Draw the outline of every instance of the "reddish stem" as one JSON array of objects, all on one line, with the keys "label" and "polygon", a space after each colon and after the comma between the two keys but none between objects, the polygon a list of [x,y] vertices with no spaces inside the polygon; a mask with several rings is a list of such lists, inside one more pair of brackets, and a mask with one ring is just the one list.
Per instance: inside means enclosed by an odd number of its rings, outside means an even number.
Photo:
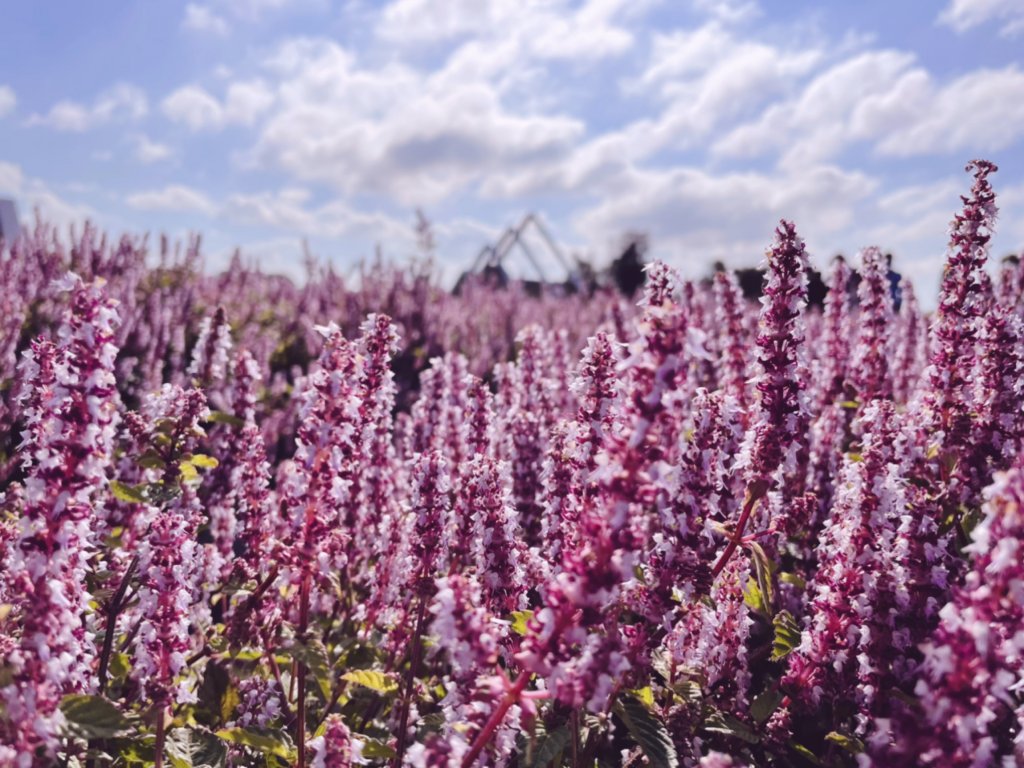
[{"label": "reddish stem", "polygon": [[154,758],[154,768],[162,768],[165,737],[164,720],[164,709],[161,705],[157,714],[155,751]]},{"label": "reddish stem", "polygon": [[[300,661],[296,661],[297,697],[297,717],[296,721],[297,737],[297,768],[305,768],[306,736],[306,665]],[[304,642],[308,623],[309,602],[311,585],[311,576],[307,573],[303,577],[300,593],[299,636]]]},{"label": "reddish stem", "polygon": [[729,540],[725,548],[712,570],[712,578],[716,578],[724,568],[742,542],[743,534],[750,517],[758,502],[765,495],[768,485],[764,480],[757,480],[751,485],[735,530]]},{"label": "reddish stem", "polygon": [[481,730],[462,762],[461,768],[470,768],[490,741],[494,733],[503,720],[508,711],[518,700],[529,679],[528,671],[523,670],[507,692],[502,701]]},{"label": "reddish stem", "polygon": [[106,630],[100,658],[98,674],[99,694],[103,695],[106,686],[109,661],[112,653],[117,617],[125,601],[124,599],[128,589],[130,581],[138,565],[138,559],[136,555],[131,561],[122,578],[121,582],[108,607]]},{"label": "reddish stem", "polygon": [[406,746],[410,701],[419,663],[422,645],[421,637],[426,614],[427,600],[422,598],[412,640],[411,657],[405,680],[405,694],[403,698],[395,760],[393,765],[401,766]]}]

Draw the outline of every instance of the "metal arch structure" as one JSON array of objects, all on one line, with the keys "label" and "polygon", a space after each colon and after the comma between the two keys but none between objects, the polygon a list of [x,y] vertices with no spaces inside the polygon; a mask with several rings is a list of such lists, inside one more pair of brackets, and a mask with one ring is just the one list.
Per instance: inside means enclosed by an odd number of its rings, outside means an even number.
[{"label": "metal arch structure", "polygon": [[548,250],[571,277],[576,273],[548,229],[536,214],[528,212],[517,226],[511,226],[505,230],[495,243],[484,246],[475,259],[468,273],[475,274],[484,269],[501,267],[503,260],[514,247],[518,246],[536,271],[538,280],[542,283],[546,283],[547,279],[534,251],[524,239],[524,235],[531,227],[540,235]]}]

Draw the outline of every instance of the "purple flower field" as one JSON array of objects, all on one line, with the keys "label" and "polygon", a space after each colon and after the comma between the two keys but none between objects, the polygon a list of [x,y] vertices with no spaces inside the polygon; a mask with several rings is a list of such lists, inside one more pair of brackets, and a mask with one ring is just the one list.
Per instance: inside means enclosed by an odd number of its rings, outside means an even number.
[{"label": "purple flower field", "polygon": [[1012,767],[1024,760],[1024,264],[989,264],[988,243],[996,221],[995,165],[973,161],[962,209],[954,215],[937,311],[923,314],[908,280],[894,286],[884,252],[872,247],[830,265],[824,308],[808,306],[808,258],[795,221],[766,232],[764,297],[749,302],[729,271],[693,283],[660,262],[649,265],[639,302],[609,290],[563,297],[469,280],[456,295],[443,289],[428,266],[368,265],[356,281],[313,263],[302,285],[234,263],[220,276],[201,272],[198,240],[181,249],[127,237],[113,243],[89,227],[66,239],[42,222],[0,252],[0,766],[310,766],[654,766],[861,766]]}]

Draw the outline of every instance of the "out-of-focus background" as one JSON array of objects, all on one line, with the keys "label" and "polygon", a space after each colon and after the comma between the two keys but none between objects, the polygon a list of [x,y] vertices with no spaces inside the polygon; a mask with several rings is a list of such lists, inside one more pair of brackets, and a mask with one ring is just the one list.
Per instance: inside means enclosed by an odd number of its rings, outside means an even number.
[{"label": "out-of-focus background", "polygon": [[[235,246],[266,270],[301,276],[303,247],[344,269],[377,252],[399,260],[426,247],[450,282],[532,211],[548,232],[529,226],[532,257],[550,280],[578,255],[601,267],[621,252],[630,232],[646,234],[651,253],[691,276],[705,274],[716,259],[730,266],[756,265],[779,217],[793,218],[819,267],[835,254],[874,244],[894,253],[897,269],[917,281],[926,305],[934,300],[949,221],[967,184],[963,162],[982,155],[1002,166],[994,180],[1002,212],[993,255],[1000,257],[1024,245],[1024,0],[829,3],[728,0],[347,0],[208,0],[134,3],[94,0],[90,2],[4,3],[0,17],[0,196],[16,201],[22,222],[38,207],[47,220],[63,225],[89,218],[111,232],[202,232],[208,269],[224,268]],[[530,255],[517,247],[518,269],[537,272]]]}]

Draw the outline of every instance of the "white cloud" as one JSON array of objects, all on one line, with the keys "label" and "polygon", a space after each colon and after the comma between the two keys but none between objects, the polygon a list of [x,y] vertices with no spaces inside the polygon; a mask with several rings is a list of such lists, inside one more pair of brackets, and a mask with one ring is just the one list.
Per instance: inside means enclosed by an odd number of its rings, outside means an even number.
[{"label": "white cloud", "polygon": [[308,205],[312,194],[303,188],[286,188],[281,191],[231,195],[222,208],[222,218],[241,224],[268,227],[303,235],[336,238],[357,235],[386,241],[390,243],[411,242],[411,226],[380,212],[358,210],[342,200],[335,199],[319,205]]},{"label": "white cloud", "polygon": [[693,4],[696,9],[712,16],[726,23],[735,24],[749,21],[761,15],[761,9],[757,0],[694,0]]},{"label": "white cloud", "polygon": [[598,59],[623,53],[633,45],[635,35],[617,20],[646,3],[630,3],[623,0],[588,0],[575,10],[567,0],[552,0],[540,3],[523,3],[516,0],[493,0],[487,3],[476,0],[397,0],[386,6],[376,32],[383,40],[401,45],[434,44],[465,37],[492,43],[512,43],[524,58],[581,60]]},{"label": "white cloud", "polygon": [[215,212],[215,206],[207,196],[197,190],[181,185],[169,185],[161,189],[140,192],[127,196],[126,203],[131,207],[139,210],[150,211],[181,212],[196,213],[211,215]]},{"label": "white cloud", "polygon": [[244,18],[255,19],[261,17],[265,12],[281,10],[289,6],[297,6],[305,4],[309,4],[309,0],[220,0],[220,5],[230,10],[236,15]]},{"label": "white cloud", "polygon": [[755,115],[758,108],[797,89],[825,52],[812,46],[795,46],[792,52],[751,40],[743,39],[717,21],[710,21],[697,28],[654,36],[651,55],[641,75],[623,83],[626,93],[632,97],[653,96],[662,107],[660,113],[643,117],[616,130],[607,131],[578,146],[557,162],[510,168],[485,180],[481,189],[487,196],[512,198],[544,192],[615,194],[639,162],[651,159],[662,150],[700,148],[740,118]]},{"label": "white cloud", "polygon": [[226,123],[237,123],[245,125],[250,125],[271,107],[274,101],[273,93],[263,81],[259,80],[232,83],[228,88],[223,111],[223,118]]},{"label": "white cloud", "polygon": [[200,86],[191,85],[178,88],[164,99],[161,104],[161,108],[164,114],[173,121],[183,123],[194,132],[214,127],[221,125],[223,111],[219,102]]},{"label": "white cloud", "polygon": [[13,198],[18,205],[20,217],[24,220],[32,216],[34,210],[38,209],[45,220],[60,229],[73,225],[80,225],[85,219],[97,219],[96,211],[86,205],[68,201],[59,194],[47,183],[39,179],[27,176],[18,165],[0,161],[0,194]]},{"label": "white cloud", "polygon": [[15,92],[10,86],[2,85],[0,88],[0,118],[5,117],[14,111],[17,103]]},{"label": "white cloud", "polygon": [[300,180],[326,183],[345,192],[383,194],[404,204],[415,205],[440,200],[506,169],[546,163],[567,153],[584,132],[583,122],[563,115],[519,114],[507,109],[493,84],[479,77],[452,77],[448,66],[431,75],[396,63],[376,69],[362,69],[348,51],[327,40],[294,40],[284,45],[271,64],[279,78],[277,105],[264,125],[253,155],[257,161],[286,170]]},{"label": "white cloud", "polygon": [[755,120],[732,129],[714,144],[713,152],[726,157],[742,158],[780,152],[782,165],[790,167],[819,162],[837,155],[854,143],[868,143],[880,154],[904,156],[929,154],[989,152],[1006,148],[1024,138],[1024,74],[1012,66],[999,70],[977,70],[942,85],[908,53],[893,51],[868,51],[836,64],[810,81],[798,96],[772,105]]},{"label": "white cloud", "polygon": [[932,93],[923,108],[911,118],[883,134],[878,150],[886,154],[905,155],[946,152],[989,152],[1001,150],[1024,138],[1024,74],[1012,66],[1002,70],[978,70],[955,80],[943,88]]},{"label": "white cloud", "polygon": [[[703,272],[716,257],[737,265],[757,263],[780,217],[792,219],[812,250],[827,245],[854,222],[857,209],[877,188],[877,181],[861,173],[823,165],[791,173],[728,173],[716,175],[699,169],[682,168],[636,171],[626,177],[620,193],[577,215],[574,222],[576,232],[595,244],[609,242],[631,228],[651,232],[658,256],[687,269],[691,275]],[[823,262],[829,254],[820,252],[816,254]]]},{"label": "white cloud", "polygon": [[20,167],[11,163],[0,161],[0,191],[6,194],[15,195],[21,191],[24,180],[24,176]]},{"label": "white cloud", "polygon": [[138,87],[127,83],[119,83],[98,96],[93,104],[89,106],[70,100],[62,100],[53,105],[45,116],[33,115],[28,120],[28,125],[46,125],[61,131],[82,132],[96,126],[116,120],[136,121],[148,114],[148,102],[144,91]]},{"label": "white cloud", "polygon": [[164,144],[150,140],[146,135],[140,133],[135,139],[135,155],[138,160],[146,165],[167,159],[172,156],[172,151],[170,147]]},{"label": "white cloud", "polygon": [[1024,5],[1018,0],[951,0],[938,18],[939,22],[949,26],[957,32],[962,33],[991,21],[1001,22],[1001,35],[1012,36],[1024,31]]},{"label": "white cloud", "polygon": [[824,51],[814,47],[795,47],[790,51],[755,41],[740,38],[717,22],[710,22],[699,28],[655,35],[651,59],[642,75],[626,85],[628,91],[656,93],[667,106],[657,118],[638,121],[623,131],[629,145],[640,148],[645,156],[667,147],[691,147],[701,144],[715,130],[745,116],[756,114],[756,109],[789,92],[824,58]]},{"label": "white cloud", "polygon": [[[896,51],[867,51],[838,63],[813,78],[797,97],[773,104],[756,121],[736,127],[714,144],[715,153],[733,157],[751,157],[774,151],[784,151],[788,165],[819,161],[836,153],[859,133],[854,115],[862,104],[879,104],[878,98],[899,89],[899,83],[907,77],[914,78],[920,77],[910,69],[915,58],[910,54]],[[871,121],[871,127],[878,129],[884,124],[881,115],[876,115]],[[905,103],[908,109],[913,109],[917,104],[912,100],[894,105],[898,110]],[[885,118],[892,117],[891,111],[886,111]]]},{"label": "white cloud", "polygon": [[208,6],[190,3],[186,7],[182,26],[187,29],[219,35],[226,35],[229,30],[228,23]]},{"label": "white cloud", "polygon": [[250,125],[273,104],[274,97],[267,85],[258,79],[233,83],[229,86],[223,103],[199,85],[189,85],[180,87],[166,97],[161,104],[161,109],[168,118],[175,122],[184,123],[191,131],[219,130],[231,124]]}]

